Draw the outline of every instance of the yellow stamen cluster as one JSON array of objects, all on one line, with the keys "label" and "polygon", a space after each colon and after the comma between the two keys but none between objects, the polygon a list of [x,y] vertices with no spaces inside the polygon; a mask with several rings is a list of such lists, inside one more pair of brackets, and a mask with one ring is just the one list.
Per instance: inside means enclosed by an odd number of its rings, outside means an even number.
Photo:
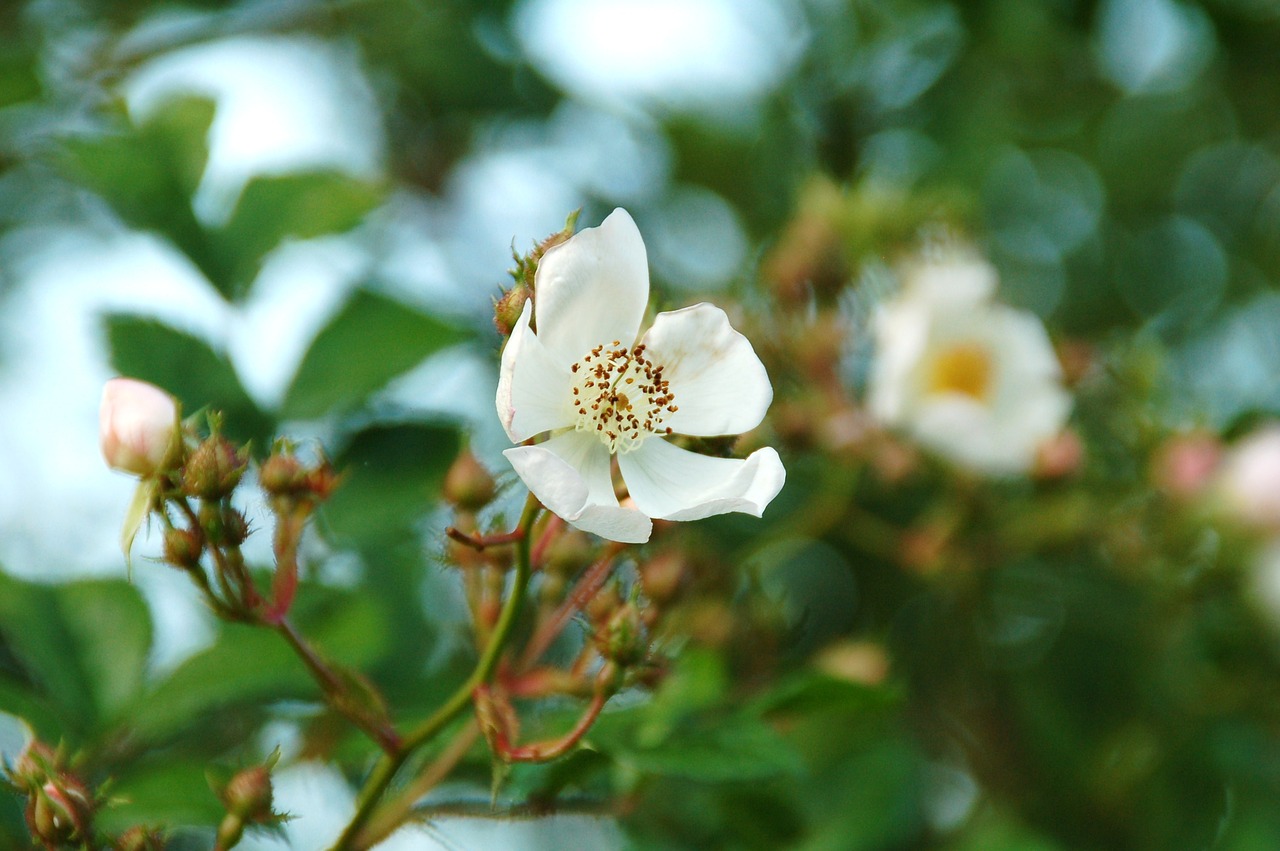
[{"label": "yellow stamen cluster", "polygon": [[648,435],[658,433],[670,434],[672,429],[663,425],[670,414],[678,410],[661,366],[646,358],[644,344],[627,349],[616,340],[609,345],[599,345],[571,367],[573,374],[573,404],[577,414],[576,430],[594,432],[608,446],[611,453],[626,453],[638,447]]},{"label": "yellow stamen cluster", "polygon": [[932,392],[961,394],[979,401],[986,400],[992,388],[994,367],[990,353],[982,346],[972,343],[959,343],[938,354],[932,365],[929,377],[929,388]]}]

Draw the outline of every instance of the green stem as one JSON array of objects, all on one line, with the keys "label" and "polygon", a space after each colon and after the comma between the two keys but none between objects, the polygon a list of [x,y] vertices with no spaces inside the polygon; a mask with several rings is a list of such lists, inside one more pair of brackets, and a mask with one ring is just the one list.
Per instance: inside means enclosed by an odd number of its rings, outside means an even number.
[{"label": "green stem", "polygon": [[413,752],[438,734],[471,704],[474,690],[491,677],[521,609],[530,577],[530,530],[542,506],[530,494],[517,528],[524,533],[516,542],[515,576],[510,594],[500,613],[489,642],[471,674],[439,709],[407,734],[396,751],[382,756],[373,769],[359,797],[355,815],[330,851],[348,851],[361,848],[353,842],[374,813],[375,808],[398,771]]}]

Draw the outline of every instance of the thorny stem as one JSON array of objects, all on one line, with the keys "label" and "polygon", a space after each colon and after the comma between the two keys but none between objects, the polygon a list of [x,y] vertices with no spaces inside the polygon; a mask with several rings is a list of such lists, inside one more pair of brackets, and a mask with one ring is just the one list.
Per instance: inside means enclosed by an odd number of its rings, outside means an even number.
[{"label": "thorny stem", "polygon": [[516,530],[523,533],[515,542],[517,548],[515,574],[510,594],[502,610],[489,642],[471,674],[439,709],[406,735],[400,747],[382,757],[374,767],[358,799],[356,813],[330,851],[351,851],[360,847],[353,843],[372,816],[375,808],[398,771],[413,752],[435,736],[471,705],[473,692],[491,677],[521,608],[527,588],[530,574],[530,547],[529,532],[541,508],[540,503],[530,494]]}]

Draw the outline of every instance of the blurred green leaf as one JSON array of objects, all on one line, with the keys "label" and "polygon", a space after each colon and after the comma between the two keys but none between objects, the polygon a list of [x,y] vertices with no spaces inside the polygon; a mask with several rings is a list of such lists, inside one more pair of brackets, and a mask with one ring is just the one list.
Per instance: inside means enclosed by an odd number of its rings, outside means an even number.
[{"label": "blurred green leaf", "polygon": [[322,518],[329,532],[340,541],[367,544],[393,540],[402,535],[436,503],[443,478],[458,451],[460,440],[455,428],[440,425],[406,424],[371,427],[357,434],[337,458],[336,466],[344,477],[342,485],[322,510]]},{"label": "blurred green leaf", "polygon": [[206,407],[225,413],[225,432],[234,439],[256,441],[261,448],[268,444],[275,425],[247,395],[229,361],[203,341],[151,319],[126,315],[111,315],[105,319],[113,366],[120,374],[151,382],[171,393],[183,403],[184,416]]},{"label": "blurred green leaf", "polygon": [[643,747],[625,739],[611,741],[607,751],[619,762],[633,769],[658,775],[679,777],[706,782],[733,782],[759,780],[799,772],[802,767],[798,753],[766,723],[747,717],[730,717],[704,721],[696,725],[685,725],[654,746]]},{"label": "blurred green leaf", "polygon": [[[135,588],[121,581],[84,581],[61,586],[36,585],[0,575],[0,633],[22,672],[11,672],[5,687],[0,689],[0,707],[33,721],[42,736],[68,734],[85,739],[103,725],[111,722],[136,695],[142,684],[151,643],[151,624],[148,610]],[[48,706],[49,717],[31,711],[41,705]],[[52,731],[44,726],[54,720],[61,729]]]},{"label": "blurred green leaf", "polygon": [[394,378],[433,354],[466,338],[464,332],[403,304],[367,291],[357,291],[339,314],[318,334],[299,367],[283,403],[282,416],[287,419],[304,419],[317,417],[334,410],[358,405]]},{"label": "blurred green leaf", "polygon": [[[204,715],[229,708],[289,698],[319,698],[319,691],[302,663],[281,637],[266,629],[225,624],[215,644],[187,660],[139,701],[130,723],[137,735],[147,740],[162,740],[197,722]],[[310,587],[300,596],[294,614],[300,629],[321,653],[344,665],[365,666],[380,656],[386,649],[388,637],[383,616],[377,604],[359,595]]]},{"label": "blurred green leaf", "polygon": [[109,831],[121,831],[139,823],[216,825],[225,812],[222,804],[210,789],[205,777],[205,764],[203,760],[183,760],[167,755],[161,759],[141,760],[128,770],[115,776],[112,791],[118,803],[101,811],[96,821],[98,828]]},{"label": "blurred green leaf", "polygon": [[128,225],[165,235],[194,261],[217,287],[225,291],[223,270],[203,227],[196,220],[190,200],[202,174],[208,154],[207,137],[215,112],[215,103],[205,98],[183,97],[162,105],[140,124],[133,123],[127,115],[119,115],[120,128],[116,132],[72,138],[64,142],[62,164],[71,177],[102,196]]},{"label": "blurred green leaf", "polygon": [[226,292],[233,298],[240,298],[248,291],[266,255],[287,239],[307,239],[350,230],[381,202],[384,190],[378,185],[336,171],[319,171],[306,173],[255,177],[245,188],[229,221],[216,232],[216,243],[225,257],[229,275]]},{"label": "blurred green leaf", "polygon": [[118,581],[74,582],[58,589],[59,607],[87,673],[99,713],[104,720],[114,720],[134,698],[143,684],[152,641],[152,628],[149,610],[133,585]]}]

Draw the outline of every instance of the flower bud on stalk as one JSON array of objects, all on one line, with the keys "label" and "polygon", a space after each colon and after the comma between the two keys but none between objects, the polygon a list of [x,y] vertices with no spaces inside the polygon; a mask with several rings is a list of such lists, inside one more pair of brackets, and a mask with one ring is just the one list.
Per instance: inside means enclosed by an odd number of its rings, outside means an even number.
[{"label": "flower bud on stalk", "polygon": [[142,477],[153,477],[164,471],[165,467],[172,462],[181,444],[179,437],[179,409],[175,398],[152,384],[128,378],[114,378],[105,383],[100,409],[100,444],[104,458],[111,469]]},{"label": "flower bud on stalk", "polygon": [[228,812],[218,828],[216,849],[220,851],[231,848],[238,843],[246,827],[254,825],[276,825],[288,818],[273,812],[273,793],[271,772],[279,758],[278,749],[262,764],[245,769],[234,775],[220,793],[220,797]]},{"label": "flower bud on stalk", "polygon": [[192,529],[170,528],[165,532],[163,556],[164,561],[176,567],[184,569],[192,569],[199,565],[204,549],[204,537],[198,530]]},{"label": "flower bud on stalk", "polygon": [[530,297],[530,289],[522,284],[506,291],[499,299],[494,300],[494,326],[504,338],[509,337],[518,321],[523,310],[524,305]]},{"label": "flower bud on stalk", "polygon": [[135,826],[127,831],[118,838],[114,847],[118,851],[164,851],[166,844],[160,831],[139,826]]},{"label": "flower bud on stalk", "polygon": [[493,500],[496,493],[496,484],[492,476],[468,449],[463,449],[447,472],[443,486],[443,494],[446,500],[460,510],[475,512],[485,507]]},{"label": "flower bud on stalk", "polygon": [[248,465],[249,455],[247,448],[239,448],[222,436],[215,433],[202,442],[191,454],[184,465],[182,483],[184,490],[188,495],[209,501],[219,500],[231,494],[240,481]]},{"label": "flower bud on stalk", "polygon": [[76,779],[67,775],[62,775],[48,781],[30,796],[26,810],[26,821],[33,836],[51,848],[86,840],[92,835],[91,823],[94,810],[94,803],[87,789]]},{"label": "flower bud on stalk", "polygon": [[643,661],[648,651],[648,642],[640,611],[632,602],[617,609],[597,634],[596,639],[599,650],[603,657],[624,667],[629,667]]}]

